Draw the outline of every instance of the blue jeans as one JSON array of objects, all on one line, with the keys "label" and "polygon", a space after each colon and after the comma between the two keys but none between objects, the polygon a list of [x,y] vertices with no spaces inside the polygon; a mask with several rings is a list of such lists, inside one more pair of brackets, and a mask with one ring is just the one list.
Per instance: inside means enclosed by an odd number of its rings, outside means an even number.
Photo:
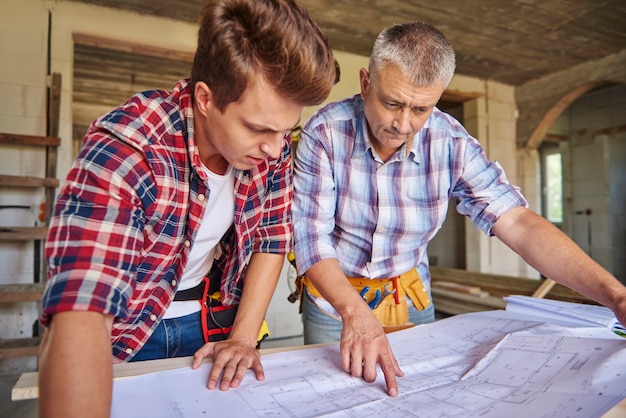
[{"label": "blue jeans", "polygon": [[[303,324],[304,344],[314,344],[341,341],[342,322],[330,316],[323,311],[312,301],[305,287],[303,289],[304,293],[302,297],[302,318]],[[435,318],[435,311],[433,303],[429,307],[422,311],[418,311],[413,305],[409,306],[409,321],[416,325],[434,322]]]},{"label": "blue jeans", "polygon": [[166,319],[162,320],[146,343],[134,357],[130,361],[137,361],[179,357],[192,356],[198,349],[204,345],[204,340],[201,326],[201,312],[197,312],[182,317]]}]

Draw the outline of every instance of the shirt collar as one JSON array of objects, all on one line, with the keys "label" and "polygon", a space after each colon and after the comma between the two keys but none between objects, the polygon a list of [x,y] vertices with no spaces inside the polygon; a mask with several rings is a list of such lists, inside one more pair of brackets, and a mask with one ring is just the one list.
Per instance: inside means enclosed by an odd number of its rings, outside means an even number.
[{"label": "shirt collar", "polygon": [[191,97],[191,88],[190,79],[185,79],[178,82],[175,88],[180,90],[180,104],[181,114],[184,126],[183,133],[186,139],[187,145],[187,151],[191,165],[194,170],[203,181],[207,181],[209,179],[203,169],[203,165],[201,161],[195,135],[195,128],[192,102]]},{"label": "shirt collar", "polygon": [[[364,114],[363,101],[358,94],[355,98],[355,112],[356,116],[355,131],[356,132],[353,150],[352,151],[352,158],[359,158],[366,154],[369,150],[372,150],[371,155],[374,159],[374,150],[371,142],[369,138],[367,122]],[[422,129],[414,136],[410,146],[410,151],[407,153],[407,143],[404,143],[400,150],[394,156],[389,162],[396,161],[401,161],[411,157],[414,162],[419,163],[418,145],[422,139],[423,134],[426,130],[430,120],[430,116]]]},{"label": "shirt collar", "polygon": [[360,95],[355,95],[354,98],[355,126],[354,125],[355,136],[351,158],[357,158],[362,157],[372,147],[368,137],[367,123],[364,114],[363,102]]}]

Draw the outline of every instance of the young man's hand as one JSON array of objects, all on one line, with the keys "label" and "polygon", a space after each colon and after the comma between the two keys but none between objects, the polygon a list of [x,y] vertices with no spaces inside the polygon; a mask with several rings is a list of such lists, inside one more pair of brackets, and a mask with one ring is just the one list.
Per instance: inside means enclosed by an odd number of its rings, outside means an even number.
[{"label": "young man's hand", "polygon": [[236,388],[240,385],[242,380],[248,369],[253,369],[256,376],[257,380],[264,380],[264,372],[262,367],[260,354],[255,345],[251,345],[245,342],[234,339],[229,339],[224,341],[207,343],[195,353],[192,365],[192,369],[197,369],[201,365],[204,358],[211,357],[214,359],[207,386],[211,390],[217,388],[220,375],[222,375],[219,389],[225,391],[231,388]]}]

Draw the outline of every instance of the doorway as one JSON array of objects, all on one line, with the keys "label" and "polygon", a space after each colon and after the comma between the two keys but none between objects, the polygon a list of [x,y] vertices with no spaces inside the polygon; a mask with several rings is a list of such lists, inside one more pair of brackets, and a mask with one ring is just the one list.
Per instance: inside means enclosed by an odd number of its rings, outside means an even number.
[{"label": "doorway", "polygon": [[[619,279],[622,283],[626,282],[626,188],[626,92],[626,84],[600,86],[582,95],[563,111],[548,132],[539,148],[542,179],[542,215],[551,221],[578,244],[588,255]],[[555,155],[560,157],[562,168],[561,188],[562,192],[562,218],[551,216],[558,212],[555,182],[554,167]]]},{"label": "doorway", "polygon": [[[465,224],[466,218],[456,211],[456,203],[450,200],[446,219],[442,227],[435,237],[431,240],[428,246],[428,250],[429,262],[431,266],[436,266],[461,269],[466,269],[466,253]],[[454,117],[463,125],[463,103],[445,101],[441,100],[436,107]]]}]

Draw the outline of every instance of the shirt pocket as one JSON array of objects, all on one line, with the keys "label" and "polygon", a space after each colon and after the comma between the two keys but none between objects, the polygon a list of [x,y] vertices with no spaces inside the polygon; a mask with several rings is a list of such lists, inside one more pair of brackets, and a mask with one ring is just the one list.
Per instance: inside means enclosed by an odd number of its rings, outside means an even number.
[{"label": "shirt pocket", "polygon": [[405,231],[404,238],[409,239],[420,245],[426,244],[434,237],[441,227],[446,217],[449,205],[450,197],[446,194],[441,195],[434,192],[431,196],[419,191],[415,192],[408,191],[403,195],[402,208],[401,212]]}]

